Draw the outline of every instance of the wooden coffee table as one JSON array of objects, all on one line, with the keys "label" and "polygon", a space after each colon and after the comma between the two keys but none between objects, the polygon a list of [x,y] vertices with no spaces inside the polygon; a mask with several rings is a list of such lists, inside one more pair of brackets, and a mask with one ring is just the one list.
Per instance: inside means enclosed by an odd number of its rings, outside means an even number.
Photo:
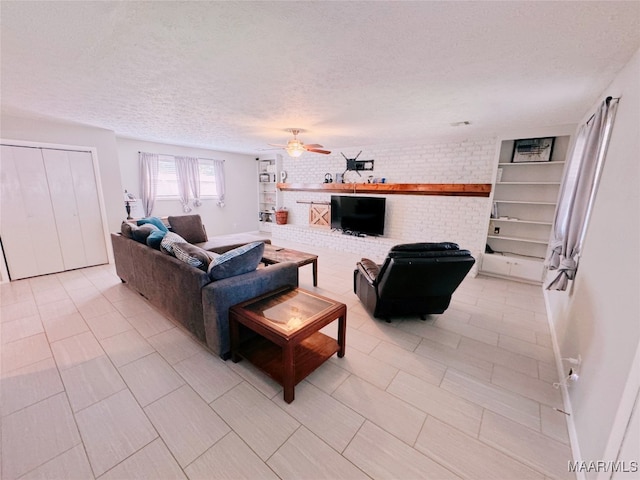
[{"label": "wooden coffee table", "polygon": [[[284,400],[290,404],[294,399],[294,387],[335,353],[340,357],[345,355],[346,308],[344,304],[299,288],[284,288],[230,307],[229,320],[232,362],[237,362],[244,357],[284,387]],[[338,318],[338,341],[318,331],[322,328],[331,323]],[[243,329],[248,329],[255,333],[241,334]]]},{"label": "wooden coffee table", "polygon": [[318,256],[316,255],[276,246],[269,244],[265,244],[265,247],[262,260],[266,265],[275,264],[283,262],[294,262],[300,267],[308,264],[312,264],[313,274],[313,286],[317,286],[317,260]]}]

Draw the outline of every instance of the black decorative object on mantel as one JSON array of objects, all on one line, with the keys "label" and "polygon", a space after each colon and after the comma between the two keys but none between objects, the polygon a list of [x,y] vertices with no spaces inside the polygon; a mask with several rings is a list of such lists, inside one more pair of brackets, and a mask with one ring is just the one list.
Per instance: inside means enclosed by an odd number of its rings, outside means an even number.
[{"label": "black decorative object on mantel", "polygon": [[374,171],[374,160],[357,160],[362,152],[361,150],[353,159],[348,158],[341,152],[346,161],[346,169],[344,173],[348,171],[356,171],[360,177],[361,176],[360,171]]},{"label": "black decorative object on mantel", "polygon": [[131,220],[132,218],[130,214],[131,212],[131,203],[133,203],[137,201],[136,197],[132,194],[127,192],[127,190],[124,191],[125,209],[127,213],[127,220]]}]

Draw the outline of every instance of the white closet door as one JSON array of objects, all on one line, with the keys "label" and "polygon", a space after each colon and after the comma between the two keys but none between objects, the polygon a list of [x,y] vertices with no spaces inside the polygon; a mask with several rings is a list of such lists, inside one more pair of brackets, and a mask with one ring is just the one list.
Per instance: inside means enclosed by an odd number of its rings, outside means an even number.
[{"label": "white closet door", "polygon": [[72,177],[77,207],[77,213],[80,224],[86,262],[85,266],[89,266],[108,263],[108,260],[103,223],[101,213],[97,185],[92,156],[90,152],[83,152],[73,151],[68,153],[69,164]]},{"label": "white closet door", "polygon": [[1,209],[0,234],[9,272],[12,280],[61,271],[64,269],[49,191],[47,177],[40,149],[17,147],[3,145],[1,149],[0,165],[1,175],[1,195],[2,205]]},{"label": "white closet door", "polygon": [[53,208],[57,230],[65,270],[80,268],[87,265],[84,246],[80,224],[72,174],[69,159],[69,151],[44,149],[42,151],[45,168],[47,174],[49,191]]}]

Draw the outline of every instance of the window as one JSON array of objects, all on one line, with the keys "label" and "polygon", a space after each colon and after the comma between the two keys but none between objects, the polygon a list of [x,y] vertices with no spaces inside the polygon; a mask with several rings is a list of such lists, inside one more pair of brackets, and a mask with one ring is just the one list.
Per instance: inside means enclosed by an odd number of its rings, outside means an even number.
[{"label": "window", "polygon": [[[176,169],[176,163],[173,156],[165,155],[159,155],[158,162],[158,171],[157,196],[162,198],[179,197]],[[199,159],[200,191],[201,198],[212,197],[217,197],[216,181],[214,165],[214,161],[210,159]]]}]

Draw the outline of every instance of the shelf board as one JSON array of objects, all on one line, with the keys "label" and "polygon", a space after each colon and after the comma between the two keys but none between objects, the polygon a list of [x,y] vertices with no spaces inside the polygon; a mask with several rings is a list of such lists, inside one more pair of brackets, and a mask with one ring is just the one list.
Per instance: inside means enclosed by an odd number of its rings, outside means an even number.
[{"label": "shelf board", "polygon": [[554,202],[542,202],[526,201],[506,200],[502,200],[494,199],[494,202],[499,203],[519,204],[534,205],[541,205],[554,206],[557,204]]},{"label": "shelf board", "polygon": [[496,182],[496,185],[557,185],[561,185],[561,182]]},{"label": "shelf board", "polygon": [[435,184],[387,183],[383,184],[355,183],[321,183],[317,184],[307,183],[278,183],[277,186],[281,191],[309,191],[333,193],[356,193],[379,194],[458,196],[489,197],[491,190],[491,184]]},{"label": "shelf board", "polygon": [[564,165],[566,161],[548,161],[546,162],[527,162],[511,163],[513,162],[505,163],[500,163],[499,162],[498,167],[507,166],[529,166],[534,165],[538,166],[545,165]]},{"label": "shelf board", "polygon": [[500,235],[488,235],[487,238],[500,240],[504,240],[520,242],[531,243],[546,245],[548,244],[548,240],[542,240],[532,239],[520,237],[516,237]]},{"label": "shelf board", "polygon": [[522,224],[531,224],[540,225],[551,226],[552,222],[535,221],[527,220],[511,219],[491,218],[490,221],[501,222],[519,223]]}]

